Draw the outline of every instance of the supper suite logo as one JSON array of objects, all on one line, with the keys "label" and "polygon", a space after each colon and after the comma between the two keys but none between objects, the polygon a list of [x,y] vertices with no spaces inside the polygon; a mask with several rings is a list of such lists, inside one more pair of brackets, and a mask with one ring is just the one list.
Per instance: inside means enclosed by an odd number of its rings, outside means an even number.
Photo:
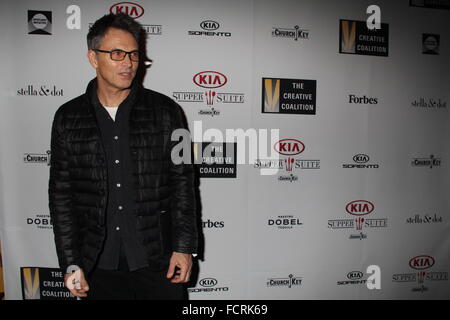
[{"label": "supper suite logo", "polygon": [[190,105],[194,104],[199,107],[198,114],[204,116],[208,116],[212,117],[221,115],[222,107],[243,104],[245,101],[245,97],[244,93],[231,92],[226,89],[230,86],[230,81],[227,75],[219,71],[208,70],[204,71],[201,71],[192,76],[192,81],[195,86],[191,91],[176,91],[172,94],[175,101],[184,104]]}]

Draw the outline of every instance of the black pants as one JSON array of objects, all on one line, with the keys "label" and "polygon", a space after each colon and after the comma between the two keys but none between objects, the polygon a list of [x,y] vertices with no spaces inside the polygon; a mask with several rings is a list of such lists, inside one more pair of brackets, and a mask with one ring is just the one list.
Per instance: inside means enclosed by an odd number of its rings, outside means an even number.
[{"label": "black pants", "polygon": [[187,292],[184,284],[178,284],[172,283],[166,277],[167,270],[158,271],[154,271],[148,268],[140,269],[136,271],[110,270],[104,270],[96,268],[87,278],[89,288],[87,300],[180,300],[187,299]]}]

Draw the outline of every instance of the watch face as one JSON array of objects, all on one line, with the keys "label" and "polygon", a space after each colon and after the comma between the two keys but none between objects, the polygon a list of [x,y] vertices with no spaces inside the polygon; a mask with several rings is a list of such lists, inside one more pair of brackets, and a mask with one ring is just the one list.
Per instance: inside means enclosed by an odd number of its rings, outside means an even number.
[{"label": "watch face", "polygon": [[76,270],[80,270],[79,266],[75,265],[71,265],[67,267],[66,272],[67,273],[72,273],[78,271]]}]

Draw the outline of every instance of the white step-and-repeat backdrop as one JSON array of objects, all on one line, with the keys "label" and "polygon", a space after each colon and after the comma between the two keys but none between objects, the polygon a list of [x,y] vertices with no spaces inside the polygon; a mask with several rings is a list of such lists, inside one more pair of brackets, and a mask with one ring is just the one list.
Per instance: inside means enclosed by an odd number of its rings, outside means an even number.
[{"label": "white step-and-repeat backdrop", "polygon": [[[450,172],[447,164],[450,157],[449,107],[450,95],[450,5],[447,1],[369,0],[141,0],[122,2],[111,0],[85,1],[7,1],[0,2],[1,57],[2,67],[0,104],[0,229],[6,299],[68,299],[58,267],[48,206],[48,191],[50,131],[54,113],[60,105],[84,92],[87,82],[96,75],[86,59],[86,36],[90,24],[108,12],[126,12],[142,24],[148,33],[147,54],[154,64],[146,72],[144,86],[168,95],[183,107],[196,141],[212,129],[223,134],[227,149],[236,148],[236,159],[244,156],[256,142],[265,142],[269,149],[241,165],[217,152],[215,158],[204,158],[199,166],[203,254],[197,265],[197,274],[189,289],[190,299],[413,299],[450,298],[450,244]],[[370,30],[365,22],[376,15],[365,11],[373,4],[380,8],[380,29]],[[240,129],[248,135],[247,140],[226,141],[226,129]],[[278,169],[274,175],[263,175],[264,169]]]}]

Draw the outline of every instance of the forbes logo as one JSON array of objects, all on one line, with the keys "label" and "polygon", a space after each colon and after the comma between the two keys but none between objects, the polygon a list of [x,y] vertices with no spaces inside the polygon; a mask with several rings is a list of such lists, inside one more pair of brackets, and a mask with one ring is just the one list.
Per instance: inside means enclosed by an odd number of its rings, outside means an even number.
[{"label": "forbes logo", "polygon": [[201,280],[200,279],[199,283],[201,286],[206,287],[210,287],[214,286],[219,282],[216,279],[212,278],[205,278]]},{"label": "forbes logo", "polygon": [[433,266],[435,262],[434,258],[430,256],[424,255],[420,255],[422,256],[417,256],[409,260],[409,266],[414,269],[419,270],[427,269]]},{"label": "forbes logo", "polygon": [[365,96],[359,97],[355,95],[351,94],[349,96],[349,103],[360,104],[378,104],[378,98],[369,98],[364,95]]},{"label": "forbes logo", "polygon": [[213,71],[204,71],[196,74],[193,78],[194,83],[199,86],[205,88],[218,88],[224,86],[227,82],[227,77],[221,73]]},{"label": "forbes logo", "polygon": [[363,200],[356,200],[347,204],[346,209],[347,212],[352,215],[360,216],[369,214],[374,210],[374,206],[371,202]]},{"label": "forbes logo", "polygon": [[354,162],[364,164],[362,163],[367,163],[369,160],[370,159],[368,155],[362,154],[358,154],[354,156],[353,159]]},{"label": "forbes logo", "polygon": [[212,221],[209,219],[206,221],[202,221],[202,224],[203,228],[223,228],[224,226],[224,221]]},{"label": "forbes logo", "polygon": [[114,14],[123,13],[127,14],[128,15],[134,19],[141,17],[144,13],[144,11],[143,7],[135,3],[129,2],[120,2],[110,7],[110,13]]},{"label": "forbes logo", "polygon": [[216,30],[220,27],[219,23],[211,20],[208,20],[201,22],[200,25],[201,28],[208,31],[212,31]]},{"label": "forbes logo", "polygon": [[305,147],[305,146],[301,141],[294,139],[283,139],[279,141],[274,145],[275,152],[276,150],[279,154],[284,155],[290,156],[299,154],[304,151]]}]

